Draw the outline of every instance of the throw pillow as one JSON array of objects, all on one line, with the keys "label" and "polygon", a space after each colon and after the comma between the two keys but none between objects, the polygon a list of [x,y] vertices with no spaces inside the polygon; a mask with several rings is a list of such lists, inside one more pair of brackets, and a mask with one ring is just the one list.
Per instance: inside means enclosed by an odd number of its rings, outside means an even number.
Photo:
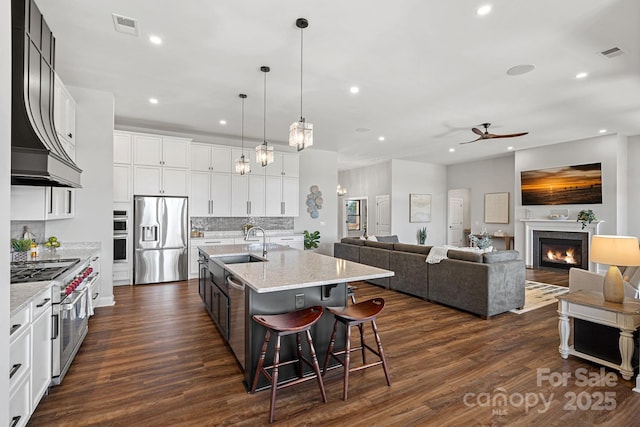
[{"label": "throw pillow", "polygon": [[378,240],[375,235],[370,235],[369,237],[368,235],[368,240],[373,241],[378,241]]}]

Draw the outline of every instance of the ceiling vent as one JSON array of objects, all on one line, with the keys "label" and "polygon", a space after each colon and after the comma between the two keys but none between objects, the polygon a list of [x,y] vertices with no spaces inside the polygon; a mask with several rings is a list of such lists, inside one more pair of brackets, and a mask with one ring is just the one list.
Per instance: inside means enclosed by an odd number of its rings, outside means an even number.
[{"label": "ceiling vent", "polygon": [[614,57],[622,55],[624,52],[618,47],[613,47],[611,48],[600,52],[602,55],[608,58],[614,58]]},{"label": "ceiling vent", "polygon": [[139,36],[138,26],[138,22],[136,19],[130,18],[120,15],[113,13],[112,16],[114,24],[115,30],[118,32],[127,34],[135,36]]}]

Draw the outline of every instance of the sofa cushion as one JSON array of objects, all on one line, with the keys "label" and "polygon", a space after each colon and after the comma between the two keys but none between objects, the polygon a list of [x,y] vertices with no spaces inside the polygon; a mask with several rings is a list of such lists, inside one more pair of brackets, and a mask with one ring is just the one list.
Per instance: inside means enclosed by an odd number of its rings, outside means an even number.
[{"label": "sofa cushion", "polygon": [[432,247],[432,246],[417,245],[413,244],[399,243],[393,243],[394,250],[398,251],[414,253],[428,255]]},{"label": "sofa cushion", "polygon": [[473,251],[464,250],[450,249],[447,253],[447,257],[450,259],[460,260],[474,262],[483,263],[483,254],[479,252]]},{"label": "sofa cushion", "polygon": [[394,243],[398,243],[399,241],[398,236],[396,235],[391,235],[389,236],[377,236],[378,243],[379,242]]},{"label": "sofa cushion", "polygon": [[489,264],[507,261],[517,260],[519,257],[519,252],[515,250],[503,250],[505,251],[500,251],[485,253],[483,256],[483,262]]},{"label": "sofa cushion", "polygon": [[365,240],[360,240],[359,238],[345,237],[341,239],[341,243],[351,244],[355,245],[364,246],[364,244]]},{"label": "sofa cushion", "polygon": [[368,240],[364,242],[364,246],[368,246],[382,249],[393,250],[394,246],[394,243],[388,243]]}]

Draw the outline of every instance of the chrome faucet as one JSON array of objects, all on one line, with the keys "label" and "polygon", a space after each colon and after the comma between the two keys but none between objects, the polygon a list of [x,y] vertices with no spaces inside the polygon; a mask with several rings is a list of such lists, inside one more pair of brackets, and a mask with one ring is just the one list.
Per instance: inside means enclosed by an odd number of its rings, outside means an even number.
[{"label": "chrome faucet", "polygon": [[260,227],[256,226],[254,226],[249,229],[245,235],[244,240],[247,241],[252,232],[256,230],[260,230],[262,232],[263,236],[263,257],[265,257],[266,259],[267,253],[266,238],[266,234],[264,229]]}]

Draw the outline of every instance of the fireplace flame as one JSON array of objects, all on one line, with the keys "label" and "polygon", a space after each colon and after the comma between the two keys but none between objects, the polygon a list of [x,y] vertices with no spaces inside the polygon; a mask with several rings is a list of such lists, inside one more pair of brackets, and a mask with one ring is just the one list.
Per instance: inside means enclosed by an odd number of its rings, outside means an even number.
[{"label": "fireplace flame", "polygon": [[570,248],[572,249],[567,249],[563,254],[561,251],[557,251],[549,250],[546,255],[548,261],[552,261],[559,262],[563,262],[567,264],[576,264],[577,262],[574,256],[574,249]]}]

